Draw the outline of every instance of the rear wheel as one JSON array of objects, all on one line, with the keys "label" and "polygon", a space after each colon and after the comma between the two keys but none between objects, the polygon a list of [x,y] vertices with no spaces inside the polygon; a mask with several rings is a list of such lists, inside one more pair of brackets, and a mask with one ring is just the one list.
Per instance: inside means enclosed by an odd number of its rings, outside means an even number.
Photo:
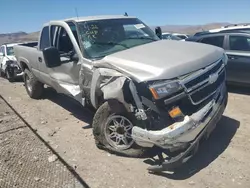
[{"label": "rear wheel", "polygon": [[24,72],[24,81],[26,90],[29,96],[34,99],[38,99],[41,98],[44,88],[44,85],[36,79],[36,78],[32,72],[27,69],[25,69]]},{"label": "rear wheel", "polygon": [[131,134],[134,122],[133,117],[129,113],[125,111],[117,113],[113,112],[108,102],[106,102],[100,106],[95,115],[92,123],[93,129],[93,134],[95,138],[97,147],[100,149],[103,149],[115,154],[130,157],[142,157],[145,153],[145,149],[137,145],[132,138]]}]

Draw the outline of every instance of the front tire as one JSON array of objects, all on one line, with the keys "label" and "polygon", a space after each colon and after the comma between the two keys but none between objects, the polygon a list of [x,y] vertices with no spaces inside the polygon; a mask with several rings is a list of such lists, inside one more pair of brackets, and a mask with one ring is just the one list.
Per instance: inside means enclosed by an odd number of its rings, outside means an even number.
[{"label": "front tire", "polygon": [[15,80],[14,76],[12,75],[11,74],[9,70],[6,70],[5,75],[6,75],[6,79],[10,82],[14,82]]},{"label": "front tire", "polygon": [[25,69],[24,72],[24,81],[26,90],[29,96],[34,99],[38,99],[41,98],[42,94],[43,94],[44,86],[41,82],[38,81],[32,72],[27,69]]},{"label": "front tire", "polygon": [[4,72],[2,72],[1,68],[0,70],[0,77],[4,77]]},{"label": "front tire", "polygon": [[95,136],[96,146],[100,149],[102,149],[114,154],[122,156],[131,157],[143,157],[145,153],[145,149],[137,145],[132,138],[131,135],[132,128],[135,121],[132,119],[134,119],[129,113],[124,111],[119,113],[113,112],[108,102],[106,102],[100,106],[96,112],[92,124],[94,138]]}]

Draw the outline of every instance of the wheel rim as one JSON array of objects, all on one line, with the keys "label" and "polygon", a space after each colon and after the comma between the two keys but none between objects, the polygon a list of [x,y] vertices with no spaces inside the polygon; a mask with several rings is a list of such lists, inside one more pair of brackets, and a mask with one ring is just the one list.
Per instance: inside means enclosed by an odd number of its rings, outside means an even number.
[{"label": "wheel rim", "polygon": [[31,82],[29,77],[26,73],[25,78],[25,84],[29,92],[33,91],[32,90]]},{"label": "wheel rim", "polygon": [[124,150],[130,148],[134,142],[134,141],[131,136],[133,125],[130,120],[123,116],[119,115],[112,115],[107,121],[105,125],[105,136],[110,145],[117,149],[122,150]]}]

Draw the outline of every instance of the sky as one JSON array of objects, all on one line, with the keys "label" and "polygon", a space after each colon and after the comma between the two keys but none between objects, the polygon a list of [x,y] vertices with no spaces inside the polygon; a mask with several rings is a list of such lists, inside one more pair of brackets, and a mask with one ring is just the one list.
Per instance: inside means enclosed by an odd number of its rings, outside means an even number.
[{"label": "sky", "polygon": [[246,22],[250,22],[250,0],[170,0],[91,0],[0,0],[0,10],[1,16],[0,33],[6,33],[22,31],[27,32],[32,32],[39,31],[44,23],[53,20],[68,18],[76,16],[76,8],[79,16],[108,15],[120,15],[126,12],[132,16],[136,16],[148,25],[191,25],[204,24],[213,22],[228,22],[233,23]]}]

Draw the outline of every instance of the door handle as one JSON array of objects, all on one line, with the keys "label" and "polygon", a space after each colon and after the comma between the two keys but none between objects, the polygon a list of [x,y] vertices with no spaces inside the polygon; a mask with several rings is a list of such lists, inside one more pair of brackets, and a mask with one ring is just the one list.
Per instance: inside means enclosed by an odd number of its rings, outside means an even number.
[{"label": "door handle", "polygon": [[227,57],[231,60],[238,59],[238,57],[234,56],[229,56]]},{"label": "door handle", "polygon": [[41,62],[42,62],[42,58],[40,57],[38,57],[38,61]]}]

